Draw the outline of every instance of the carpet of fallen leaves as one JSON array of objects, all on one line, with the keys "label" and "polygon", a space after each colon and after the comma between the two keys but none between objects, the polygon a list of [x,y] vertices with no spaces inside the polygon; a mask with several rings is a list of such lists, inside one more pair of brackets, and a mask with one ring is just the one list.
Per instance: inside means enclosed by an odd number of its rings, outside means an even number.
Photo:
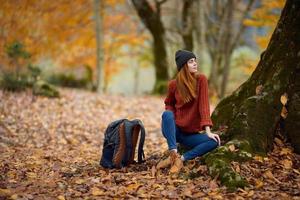
[{"label": "carpet of fallen leaves", "polygon": [[[14,93],[0,93],[0,199],[91,199],[134,198],[159,199],[165,198],[180,199],[283,199],[300,199],[300,156],[293,153],[292,149],[279,138],[274,141],[274,150],[265,157],[255,156],[253,160],[242,164],[233,162],[232,167],[235,171],[240,172],[250,183],[249,187],[232,192],[227,191],[218,181],[217,177],[210,177],[206,166],[197,159],[186,163],[183,171],[188,175],[176,178],[168,176],[167,171],[156,172],[153,167],[167,148],[165,141],[160,132],[160,119],[163,108],[163,98],[151,96],[131,97],[108,95],[99,95],[86,91],[66,89],[61,89],[62,98],[52,99],[44,97],[32,97],[30,92]],[[144,148],[147,160],[145,163],[117,170],[105,170],[99,166],[103,140],[103,134],[107,125],[112,121],[120,118],[141,119],[146,127],[146,140]]]}]

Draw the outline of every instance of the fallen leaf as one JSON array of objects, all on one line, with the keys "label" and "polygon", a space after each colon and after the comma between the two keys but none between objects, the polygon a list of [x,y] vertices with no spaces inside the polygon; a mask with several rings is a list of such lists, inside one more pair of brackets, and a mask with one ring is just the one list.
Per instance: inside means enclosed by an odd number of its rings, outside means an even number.
[{"label": "fallen leaf", "polygon": [[231,152],[234,152],[235,151],[235,147],[234,144],[230,144],[232,145],[228,145],[230,146],[228,147]]},{"label": "fallen leaf", "polygon": [[263,162],[263,158],[260,156],[256,156],[258,155],[254,156],[254,160],[258,161],[262,163]]},{"label": "fallen leaf", "polygon": [[282,95],[281,96],[280,100],[283,105],[286,105],[288,100],[288,95],[289,94],[285,93]]},{"label": "fallen leaf", "polygon": [[278,146],[283,146],[283,144],[282,140],[276,137],[275,136],[274,141]]},{"label": "fallen leaf", "polygon": [[86,180],[82,179],[78,179],[74,182],[77,184],[82,184],[86,182]]},{"label": "fallen leaf", "polygon": [[258,189],[262,187],[263,187],[264,184],[263,181],[262,181],[258,179],[258,180],[255,181],[255,188]]},{"label": "fallen leaf", "polygon": [[11,191],[8,189],[0,189],[0,196],[7,196],[11,194]]},{"label": "fallen leaf", "polygon": [[300,175],[300,173],[297,169],[293,169],[294,172]]},{"label": "fallen leaf", "polygon": [[280,152],[280,155],[287,155],[292,153],[292,150],[288,148],[282,148]]},{"label": "fallen leaf", "polygon": [[269,170],[268,170],[264,173],[264,177],[268,178],[269,179],[274,180],[278,183],[280,183],[280,181],[274,177],[273,173]]},{"label": "fallen leaf", "polygon": [[155,177],[157,169],[156,171],[156,168],[154,164],[151,169],[151,173],[152,177]]},{"label": "fallen leaf", "polygon": [[33,172],[27,172],[26,175],[28,178],[33,179],[37,178],[37,174]]},{"label": "fallen leaf", "polygon": [[190,188],[187,188],[183,191],[183,195],[187,197],[193,198],[192,191]]},{"label": "fallen leaf", "polygon": [[254,195],[254,191],[252,190],[250,190],[247,195],[247,197],[252,197]]},{"label": "fallen leaf", "polygon": [[158,189],[162,189],[163,188],[162,185],[158,184],[156,184],[156,183],[152,185],[152,188]]},{"label": "fallen leaf", "polygon": [[205,196],[207,195],[203,192],[199,191],[200,192],[197,192],[193,194],[193,198],[200,198]]},{"label": "fallen leaf", "polygon": [[262,85],[258,85],[256,88],[256,95],[261,95],[263,90],[263,86]]},{"label": "fallen leaf", "polygon": [[100,196],[104,194],[105,192],[104,191],[99,189],[100,188],[95,187],[94,186],[91,190],[92,195],[95,196]]},{"label": "fallen leaf", "polygon": [[183,192],[184,196],[192,198],[194,198],[192,194],[193,192],[192,191],[194,190],[195,186],[192,184],[187,184],[189,185],[184,185],[186,186]]},{"label": "fallen leaf", "polygon": [[16,200],[20,198],[19,197],[18,194],[14,194],[10,197],[12,200]]},{"label": "fallen leaf", "polygon": [[281,161],[281,163],[285,169],[291,169],[293,164],[291,160],[285,159]]},{"label": "fallen leaf", "polygon": [[218,191],[211,191],[213,192],[209,192],[208,195],[214,199],[223,199],[223,198],[219,193]]},{"label": "fallen leaf", "polygon": [[61,195],[60,194],[57,198],[59,199],[57,200],[65,200],[65,197]]},{"label": "fallen leaf", "polygon": [[132,184],[131,184],[126,187],[128,191],[129,189],[130,191],[133,190],[134,191],[138,189],[141,185],[142,184],[134,183]]},{"label": "fallen leaf", "polygon": [[215,190],[219,187],[216,181],[215,180],[211,180],[209,184],[209,188],[213,191]]},{"label": "fallen leaf", "polygon": [[139,198],[145,198],[143,199],[149,198],[149,194],[147,190],[146,189],[148,188],[141,187],[139,189],[138,187],[137,193]]},{"label": "fallen leaf", "polygon": [[237,172],[238,173],[240,173],[241,169],[240,171],[240,166],[238,162],[236,162],[232,161],[231,163],[233,167],[233,170]]}]

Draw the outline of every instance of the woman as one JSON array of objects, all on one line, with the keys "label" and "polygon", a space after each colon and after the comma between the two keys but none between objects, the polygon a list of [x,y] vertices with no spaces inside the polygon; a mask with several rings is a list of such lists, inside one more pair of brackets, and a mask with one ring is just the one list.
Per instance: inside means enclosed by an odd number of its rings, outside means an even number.
[{"label": "woman", "polygon": [[[162,132],[167,141],[169,150],[169,157],[166,159],[159,162],[156,169],[159,169],[171,166],[170,173],[178,173],[183,165],[183,161],[190,160],[198,156],[200,156],[216,148],[220,143],[220,139],[218,135],[211,132],[212,120],[211,122],[208,97],[208,84],[205,76],[197,73],[197,66],[196,57],[192,52],[184,50],[178,50],[175,55],[175,59],[178,71],[176,79],[169,82],[167,96],[164,102],[165,104],[165,110],[162,115]],[[192,149],[180,156],[177,151],[177,142],[187,147]],[[202,133],[204,129],[206,133]]]}]

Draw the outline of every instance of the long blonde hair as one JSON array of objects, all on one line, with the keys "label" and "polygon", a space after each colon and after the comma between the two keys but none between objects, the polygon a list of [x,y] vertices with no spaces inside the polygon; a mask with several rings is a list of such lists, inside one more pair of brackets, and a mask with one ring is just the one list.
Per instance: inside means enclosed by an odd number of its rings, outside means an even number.
[{"label": "long blonde hair", "polygon": [[196,98],[197,94],[197,79],[198,75],[197,73],[193,74],[189,71],[187,64],[184,64],[184,65],[181,70],[177,73],[176,78],[176,83],[177,89],[184,103],[187,103]]}]

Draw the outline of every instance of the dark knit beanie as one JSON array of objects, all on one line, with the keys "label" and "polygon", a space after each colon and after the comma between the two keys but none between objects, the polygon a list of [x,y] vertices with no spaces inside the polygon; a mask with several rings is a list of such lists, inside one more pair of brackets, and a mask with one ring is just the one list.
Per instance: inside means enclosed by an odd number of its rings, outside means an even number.
[{"label": "dark knit beanie", "polygon": [[176,51],[175,55],[175,59],[178,71],[180,71],[184,64],[187,63],[188,60],[192,58],[196,58],[195,54],[189,51],[185,50],[180,50]]}]

